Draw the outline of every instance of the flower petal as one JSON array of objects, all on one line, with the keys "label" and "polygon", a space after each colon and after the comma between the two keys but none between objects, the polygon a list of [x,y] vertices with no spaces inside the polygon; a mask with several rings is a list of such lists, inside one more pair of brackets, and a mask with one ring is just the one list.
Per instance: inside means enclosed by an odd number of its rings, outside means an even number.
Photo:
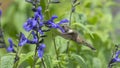
[{"label": "flower petal", "polygon": [[13,52],[14,50],[13,46],[14,46],[13,42],[11,38],[8,39],[9,43],[9,47],[7,49],[8,52]]},{"label": "flower petal", "polygon": [[70,21],[66,19],[64,19],[62,20],[57,24],[59,25],[64,23],[68,23]]},{"label": "flower petal", "polygon": [[8,47],[7,50],[9,52],[13,52],[14,50],[14,48],[12,47]]},{"label": "flower petal", "polygon": [[32,31],[33,38],[32,42],[33,41],[37,43],[38,41],[38,39],[34,31]]},{"label": "flower petal", "polygon": [[2,13],[1,9],[0,12],[0,18],[2,14]]},{"label": "flower petal", "polygon": [[38,32],[42,35],[45,33],[41,30],[38,30]]},{"label": "flower petal", "polygon": [[116,52],[116,56],[114,57],[119,58],[120,52],[120,50]]},{"label": "flower petal", "polygon": [[50,20],[52,20],[52,21],[57,18],[59,18],[55,15],[53,15]]},{"label": "flower petal", "polygon": [[27,39],[23,33],[21,33],[21,35],[20,40],[18,45],[21,46],[25,45],[27,43]]},{"label": "flower petal", "polygon": [[43,21],[42,9],[43,8],[39,7],[37,9],[38,15],[41,21],[42,19]]},{"label": "flower petal", "polygon": [[11,47],[13,47],[14,46],[13,42],[11,38],[8,39],[10,46]]},{"label": "flower petal", "polygon": [[41,12],[42,10],[43,9],[39,6],[37,9],[37,12]]},{"label": "flower petal", "polygon": [[25,24],[24,22],[23,28],[27,31],[29,32],[31,30],[36,26],[37,22],[35,19],[29,18]]},{"label": "flower petal", "polygon": [[61,26],[56,27],[59,29],[60,29],[63,34],[65,31]]},{"label": "flower petal", "polygon": [[42,59],[44,52],[44,48],[46,47],[45,44],[41,44],[38,49],[38,56],[41,60]]}]

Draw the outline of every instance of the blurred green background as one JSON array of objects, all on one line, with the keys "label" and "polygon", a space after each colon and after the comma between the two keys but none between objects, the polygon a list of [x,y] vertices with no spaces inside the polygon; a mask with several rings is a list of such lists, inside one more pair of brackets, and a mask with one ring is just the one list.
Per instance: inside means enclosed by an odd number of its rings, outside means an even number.
[{"label": "blurred green background", "polygon": [[[107,66],[111,58],[113,50],[114,50],[115,44],[120,44],[120,11],[120,4],[119,6],[120,0],[79,0],[77,1],[82,3],[80,5],[76,6],[76,10],[75,11],[72,15],[72,24],[70,27],[80,33],[84,39],[93,45],[97,50],[98,51],[94,52],[88,48],[75,43],[75,42],[70,41],[70,51],[71,57],[68,58],[67,53],[66,55],[67,42],[68,40],[61,38],[63,37],[57,36],[54,38],[56,39],[55,41],[57,45],[57,49],[59,53],[60,59],[58,62],[55,58],[56,57],[54,48],[53,43],[53,37],[50,33],[46,34],[49,36],[45,39],[45,44],[47,45],[44,57],[45,58],[45,62],[48,67],[46,68],[55,68],[55,66],[59,63],[60,63],[62,67],[60,68],[107,68]],[[1,8],[3,12],[1,21],[3,30],[4,30],[4,34],[5,40],[8,46],[8,41],[6,40],[10,37],[13,39],[16,44],[17,44],[18,41],[16,40],[18,39],[17,34],[19,34],[19,32],[24,32],[27,37],[29,33],[25,32],[23,28],[23,24],[27,19],[28,18],[33,16],[33,13],[31,9],[32,5],[31,4],[26,2],[23,0],[0,0],[0,2],[3,4],[0,6],[0,10]],[[61,19],[65,18],[69,19],[71,8],[71,0],[60,0],[61,3],[55,4],[50,4],[48,13],[45,13],[45,9],[47,2],[47,0],[41,0],[41,4],[43,13],[46,20],[51,19],[49,18],[53,15],[57,15],[58,17],[57,21],[61,20]],[[29,52],[34,50],[35,46],[33,45],[27,45],[23,47],[22,53],[28,55]],[[22,65],[25,66],[20,68],[29,68],[29,65],[32,63],[31,58],[27,58],[26,61],[22,62],[21,65],[22,67]],[[0,58],[5,56],[8,55],[5,49],[1,47],[0,52]],[[116,64],[113,68],[120,68],[120,64]],[[3,64],[1,60],[1,65]],[[49,61],[50,63],[47,62]]]}]

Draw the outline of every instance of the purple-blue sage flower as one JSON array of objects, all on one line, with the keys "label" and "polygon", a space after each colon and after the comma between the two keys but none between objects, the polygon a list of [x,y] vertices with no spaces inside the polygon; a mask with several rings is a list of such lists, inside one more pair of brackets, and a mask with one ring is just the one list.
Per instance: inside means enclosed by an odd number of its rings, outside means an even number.
[{"label": "purple-blue sage flower", "polygon": [[68,23],[70,21],[66,19],[61,20],[58,24],[59,25],[63,24],[64,23]]},{"label": "purple-blue sage flower", "polygon": [[111,60],[110,65],[111,63],[120,62],[120,57],[119,59],[120,51],[120,50],[116,52],[115,57]]},{"label": "purple-blue sage flower", "polygon": [[35,19],[31,18],[29,18],[25,24],[24,22],[23,28],[27,31],[29,32],[31,30],[36,26],[37,22]]},{"label": "purple-blue sage flower", "polygon": [[38,40],[37,36],[34,31],[32,31],[33,39],[34,40],[27,40],[27,43],[31,44],[35,44],[39,41]]},{"label": "purple-blue sage flower", "polygon": [[59,29],[64,33],[65,32],[64,29],[59,25],[70,22],[66,19],[64,19],[62,20],[58,23],[56,24],[57,26],[55,27]]},{"label": "purple-blue sage flower", "polygon": [[40,29],[37,31],[42,35],[44,35],[44,32]]},{"label": "purple-blue sage flower", "polygon": [[38,20],[38,18],[41,22],[43,20],[42,9],[41,7],[38,7],[37,10],[34,15],[35,20]]},{"label": "purple-blue sage flower", "polygon": [[54,23],[54,19],[59,18],[55,15],[53,15],[49,21],[48,19],[47,25],[49,25],[53,23]]},{"label": "purple-blue sage flower", "polygon": [[43,20],[42,9],[43,8],[39,7],[37,8],[37,12],[38,12],[40,16],[39,15],[40,20]]},{"label": "purple-blue sage flower", "polygon": [[38,40],[37,36],[33,30],[32,32],[33,38],[32,42],[33,40],[36,44],[38,41]]},{"label": "purple-blue sage flower", "polygon": [[38,56],[41,60],[42,59],[44,52],[44,48],[46,47],[45,44],[40,44],[40,46],[38,48]]},{"label": "purple-blue sage flower", "polygon": [[27,43],[32,44],[34,44],[38,43],[38,39],[37,36],[34,31],[32,31],[33,39],[34,40],[27,40]]},{"label": "purple-blue sage flower", "polygon": [[0,18],[2,14],[2,13],[1,9],[0,12]]},{"label": "purple-blue sage flower", "polygon": [[13,42],[11,38],[8,39],[9,45],[9,47],[7,49],[8,52],[13,52],[14,50],[13,46],[14,46]]},{"label": "purple-blue sage flower", "polygon": [[39,27],[42,27],[44,24],[41,20],[39,23]]},{"label": "purple-blue sage flower", "polygon": [[22,46],[26,44],[28,39],[27,39],[23,33],[21,33],[20,40],[19,39],[19,44],[17,45]]},{"label": "purple-blue sage flower", "polygon": [[55,15],[53,15],[50,20],[53,21],[55,21],[53,20],[59,17]]},{"label": "purple-blue sage flower", "polygon": [[54,21],[55,18],[56,20],[57,16],[53,15],[50,20],[47,21],[47,25],[51,28],[56,28],[60,29],[64,34],[65,31],[64,30],[60,25],[64,23],[68,23],[69,21],[66,19],[61,20],[60,22],[56,24]]}]

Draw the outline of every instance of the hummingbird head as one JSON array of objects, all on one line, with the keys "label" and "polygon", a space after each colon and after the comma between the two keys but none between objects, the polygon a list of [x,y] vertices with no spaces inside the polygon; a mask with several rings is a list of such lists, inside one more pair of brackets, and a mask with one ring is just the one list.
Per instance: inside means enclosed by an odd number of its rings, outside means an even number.
[{"label": "hummingbird head", "polygon": [[65,33],[73,33],[74,31],[69,27],[67,26],[69,25],[62,25],[63,30],[64,28]]}]

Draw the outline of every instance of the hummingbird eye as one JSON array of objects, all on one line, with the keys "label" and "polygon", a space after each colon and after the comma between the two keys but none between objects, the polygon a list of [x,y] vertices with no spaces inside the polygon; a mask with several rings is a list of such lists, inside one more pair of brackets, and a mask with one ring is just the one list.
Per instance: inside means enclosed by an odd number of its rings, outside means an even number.
[{"label": "hummingbird eye", "polygon": [[70,30],[69,29],[68,26],[64,25],[62,25],[62,27],[66,33]]}]

